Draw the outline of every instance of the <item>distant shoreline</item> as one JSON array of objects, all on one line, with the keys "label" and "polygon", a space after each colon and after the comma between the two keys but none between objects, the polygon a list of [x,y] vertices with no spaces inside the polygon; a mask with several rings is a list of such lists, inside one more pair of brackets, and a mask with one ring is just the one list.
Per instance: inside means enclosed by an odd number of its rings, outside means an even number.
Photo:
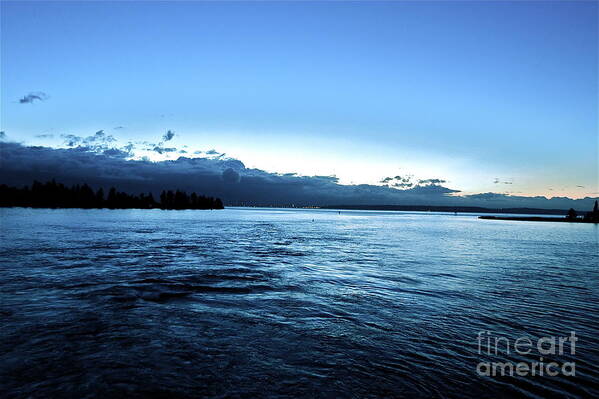
[{"label": "distant shoreline", "polygon": [[460,213],[487,213],[520,214],[529,214],[554,215],[567,216],[568,210],[558,209],[524,208],[493,208],[475,207],[453,206],[439,206],[417,205],[331,205],[329,206],[320,206],[321,209],[357,210],[401,211],[439,212]]},{"label": "distant shoreline", "polygon": [[85,183],[81,185],[77,184],[70,187],[52,180],[45,183],[34,181],[31,187],[25,186],[21,188],[15,187],[10,187],[5,184],[0,184],[0,207],[15,207],[65,209],[73,208],[82,209],[146,209],[183,210],[191,209],[196,210],[225,209],[221,199],[199,195],[194,192],[189,195],[184,191],[163,190],[158,201],[155,200],[152,193],[135,195],[117,191],[115,187],[111,187],[106,197],[102,187],[95,191]]},{"label": "distant shoreline", "polygon": [[526,221],[549,222],[555,222],[578,223],[594,223],[598,225],[599,221],[584,220],[583,218],[578,218],[574,219],[564,218],[540,217],[513,217],[491,216],[479,216],[479,219],[491,220],[512,221]]}]

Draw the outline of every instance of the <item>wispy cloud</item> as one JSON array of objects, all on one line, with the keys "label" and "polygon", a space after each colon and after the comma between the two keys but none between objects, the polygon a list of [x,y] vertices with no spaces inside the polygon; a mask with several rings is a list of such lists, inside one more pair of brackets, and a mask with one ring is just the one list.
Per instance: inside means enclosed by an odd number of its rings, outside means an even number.
[{"label": "wispy cloud", "polygon": [[64,140],[63,144],[76,150],[81,151],[102,154],[114,157],[126,158],[133,156],[134,145],[130,142],[127,145],[120,147],[113,145],[117,141],[114,136],[106,134],[103,130],[99,130],[92,135],[85,137],[74,135],[73,134],[61,135],[61,138]]},{"label": "wispy cloud", "polygon": [[402,189],[402,190],[415,188],[419,187],[438,186],[447,183],[446,180],[437,178],[421,179],[414,181],[414,175],[405,175],[403,176],[397,175],[392,177],[386,177],[381,180],[380,183],[396,189]]},{"label": "wispy cloud", "polygon": [[64,140],[64,144],[69,147],[73,147],[78,145],[79,144],[83,141],[82,137],[71,134],[66,134],[68,135],[61,135],[61,136]]},{"label": "wispy cloud", "polygon": [[493,182],[495,184],[504,184],[509,185],[513,184],[513,180],[511,179],[503,180],[499,178],[495,178]]},{"label": "wispy cloud", "polygon": [[170,141],[175,136],[175,132],[171,130],[167,130],[167,131],[162,137],[164,142]]},{"label": "wispy cloud", "polygon": [[442,184],[447,183],[447,181],[443,179],[435,178],[432,178],[428,179],[422,179],[417,182],[422,185],[434,184],[439,185],[437,184]]},{"label": "wispy cloud", "polygon": [[32,103],[37,100],[38,101],[44,101],[48,99],[49,97],[46,93],[42,92],[33,92],[35,93],[30,93],[19,99],[19,103],[22,104],[27,104]]},{"label": "wispy cloud", "polygon": [[159,154],[170,153],[179,151],[178,150],[178,149],[174,147],[165,147],[161,145],[157,145],[152,148],[152,151],[156,152]]}]

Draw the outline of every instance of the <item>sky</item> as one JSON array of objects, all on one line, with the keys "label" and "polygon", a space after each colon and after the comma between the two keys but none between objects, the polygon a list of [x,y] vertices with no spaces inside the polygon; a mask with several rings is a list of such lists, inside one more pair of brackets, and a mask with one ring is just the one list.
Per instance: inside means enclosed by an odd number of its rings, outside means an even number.
[{"label": "sky", "polygon": [[[335,176],[333,184],[386,186],[398,191],[433,185],[450,190],[445,196],[466,196],[491,193],[517,197],[599,197],[598,84],[598,3],[593,1],[465,2],[288,2],[167,2],[13,2],[1,1],[1,129],[4,141],[19,143],[20,147],[41,146],[56,150],[78,148],[110,156],[109,148],[122,160],[150,162],[191,158],[241,160],[244,170],[259,170],[271,175]],[[4,147],[1,156],[6,160],[17,147]]]}]

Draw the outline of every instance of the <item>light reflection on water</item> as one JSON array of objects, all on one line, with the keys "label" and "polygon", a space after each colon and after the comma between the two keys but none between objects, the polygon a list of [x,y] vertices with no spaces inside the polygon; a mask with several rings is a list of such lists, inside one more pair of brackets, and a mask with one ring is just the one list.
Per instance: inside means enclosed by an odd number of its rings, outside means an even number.
[{"label": "light reflection on water", "polygon": [[[598,228],[594,225],[477,220],[473,215],[315,210],[231,209],[220,211],[105,210],[56,210],[2,209],[0,257],[0,394],[20,397],[133,395],[198,396],[269,396],[359,397],[422,396],[473,397],[505,395],[546,396],[558,393],[590,398],[599,382],[599,341],[597,337],[599,292]],[[561,359],[577,361],[576,377],[478,377],[477,332],[486,329],[509,337],[563,335],[575,330],[580,340],[576,355]]]}]

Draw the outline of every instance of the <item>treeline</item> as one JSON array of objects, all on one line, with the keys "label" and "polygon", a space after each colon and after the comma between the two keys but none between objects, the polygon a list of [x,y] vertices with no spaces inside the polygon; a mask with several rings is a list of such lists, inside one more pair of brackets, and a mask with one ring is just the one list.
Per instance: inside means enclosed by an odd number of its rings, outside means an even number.
[{"label": "treeline", "polygon": [[102,187],[95,191],[86,184],[68,187],[53,180],[46,183],[34,181],[31,187],[26,186],[22,188],[10,187],[4,184],[0,185],[0,207],[64,208],[79,208],[90,209],[94,208],[127,209],[133,208],[142,209],[224,209],[221,199],[199,195],[194,192],[189,195],[183,191],[162,191],[158,203],[154,198],[152,193],[135,195],[117,191],[113,186],[106,196]]}]

